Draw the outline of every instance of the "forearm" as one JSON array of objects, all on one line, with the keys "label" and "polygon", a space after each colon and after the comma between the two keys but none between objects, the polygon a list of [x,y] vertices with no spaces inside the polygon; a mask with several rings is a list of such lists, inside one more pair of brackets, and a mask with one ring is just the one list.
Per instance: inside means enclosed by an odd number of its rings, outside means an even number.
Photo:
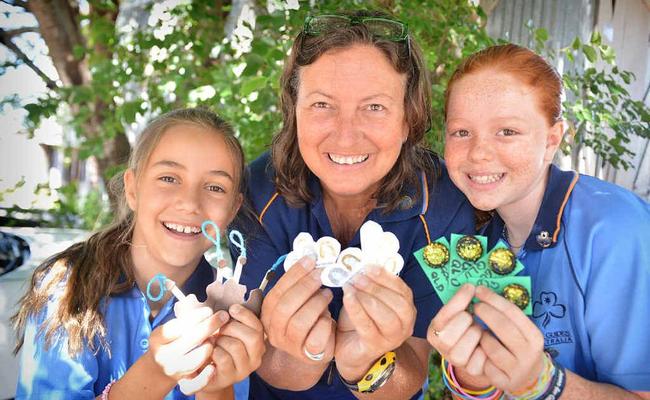
[{"label": "forearm", "polygon": [[296,391],[301,391],[306,390],[314,386],[319,380],[330,363],[324,362],[316,364],[300,360],[283,351],[272,346],[267,341],[267,350],[263,357],[261,366],[256,371],[259,376],[271,386],[281,389]]},{"label": "forearm", "polygon": [[566,385],[561,397],[563,400],[584,399],[596,400],[623,399],[637,400],[642,399],[650,399],[650,393],[636,394],[614,385],[590,381],[570,371],[566,370]]},{"label": "forearm", "polygon": [[115,382],[110,390],[110,398],[115,399],[129,398],[148,399],[154,399],[158,400],[165,397],[176,385],[176,381],[164,374],[154,361],[150,352],[146,352],[143,356],[138,359],[127,371],[124,376]]},{"label": "forearm", "polygon": [[[380,389],[373,393],[366,393],[352,392],[358,399],[407,399],[412,397],[422,386],[427,376],[428,368],[427,362],[429,355],[419,357],[407,339],[400,347],[395,350],[396,358],[395,369],[392,375]],[[345,372],[338,371],[344,379],[349,382],[356,382],[360,380],[366,372],[377,360],[373,359],[364,366],[359,366],[356,372],[348,368]],[[351,379],[346,378],[346,376],[351,377]]]}]

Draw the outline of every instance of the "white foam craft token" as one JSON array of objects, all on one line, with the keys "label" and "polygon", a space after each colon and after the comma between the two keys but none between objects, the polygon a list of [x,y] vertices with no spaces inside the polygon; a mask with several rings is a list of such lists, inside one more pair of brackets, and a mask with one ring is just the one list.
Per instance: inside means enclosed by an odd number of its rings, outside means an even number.
[{"label": "white foam craft token", "polygon": [[341,287],[355,274],[343,266],[339,264],[329,264],[327,267],[323,268],[321,275],[321,280],[324,285],[330,287]]},{"label": "white foam craft token", "polygon": [[324,236],[316,242],[317,265],[322,265],[331,264],[335,263],[341,250],[341,245],[334,237]]},{"label": "white foam craft token", "polygon": [[384,231],[381,225],[373,221],[367,221],[360,228],[361,249],[353,247],[342,250],[339,242],[333,237],[325,236],[315,241],[309,233],[305,232],[300,233],[293,241],[293,249],[287,256],[283,264],[286,272],[299,260],[306,255],[313,257],[316,261],[317,267],[322,269],[321,276],[322,283],[327,286],[334,287],[342,286],[357,273],[363,270],[366,265],[379,265],[395,275],[399,275],[405,263],[399,252],[399,240],[392,232]]},{"label": "white foam craft token", "polygon": [[341,265],[347,269],[351,272],[356,272],[363,267],[363,254],[361,249],[355,247],[351,247],[343,250],[340,254],[337,260],[337,264]]}]

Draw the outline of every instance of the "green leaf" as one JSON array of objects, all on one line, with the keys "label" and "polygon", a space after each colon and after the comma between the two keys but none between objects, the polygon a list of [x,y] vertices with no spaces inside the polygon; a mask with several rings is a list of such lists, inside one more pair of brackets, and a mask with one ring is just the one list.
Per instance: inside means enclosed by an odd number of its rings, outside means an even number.
[{"label": "green leaf", "polygon": [[597,56],[596,50],[592,47],[588,45],[583,45],[582,48],[583,53],[584,53],[587,58],[592,64],[596,62]]},{"label": "green leaf", "polygon": [[241,87],[240,94],[243,98],[247,96],[253,92],[258,90],[264,87],[267,83],[267,78],[262,76],[258,76],[245,80]]}]

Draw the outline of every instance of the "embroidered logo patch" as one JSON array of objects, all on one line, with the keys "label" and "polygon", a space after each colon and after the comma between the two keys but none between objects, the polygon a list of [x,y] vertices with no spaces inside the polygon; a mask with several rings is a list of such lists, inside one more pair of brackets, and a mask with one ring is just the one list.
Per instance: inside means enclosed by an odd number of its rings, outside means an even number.
[{"label": "embroidered logo patch", "polygon": [[552,319],[553,318],[563,318],[567,308],[562,304],[557,304],[557,295],[553,292],[541,292],[539,299],[534,302],[533,307],[533,312],[532,314],[535,319],[543,318],[542,325],[545,329]]}]

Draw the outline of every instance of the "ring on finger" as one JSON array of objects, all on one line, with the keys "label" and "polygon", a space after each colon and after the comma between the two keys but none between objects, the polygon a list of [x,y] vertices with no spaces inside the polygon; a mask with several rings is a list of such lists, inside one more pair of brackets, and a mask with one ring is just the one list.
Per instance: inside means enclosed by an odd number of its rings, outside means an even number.
[{"label": "ring on finger", "polygon": [[321,361],[324,357],[325,352],[324,351],[316,354],[310,353],[307,349],[305,345],[303,348],[304,353],[306,357],[313,361]]}]

